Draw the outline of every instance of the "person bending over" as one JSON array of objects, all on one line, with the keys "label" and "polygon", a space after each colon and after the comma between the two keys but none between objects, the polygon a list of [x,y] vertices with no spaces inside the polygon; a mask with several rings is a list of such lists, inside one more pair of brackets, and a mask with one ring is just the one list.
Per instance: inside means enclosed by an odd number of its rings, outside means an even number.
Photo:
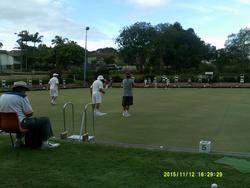
[{"label": "person bending over", "polygon": [[101,75],[99,75],[95,81],[93,83],[90,88],[91,90],[92,102],[94,106],[94,112],[95,116],[100,116],[105,115],[108,113],[104,113],[100,112],[100,105],[102,102],[102,95],[106,93],[105,92],[103,86],[104,77]]}]

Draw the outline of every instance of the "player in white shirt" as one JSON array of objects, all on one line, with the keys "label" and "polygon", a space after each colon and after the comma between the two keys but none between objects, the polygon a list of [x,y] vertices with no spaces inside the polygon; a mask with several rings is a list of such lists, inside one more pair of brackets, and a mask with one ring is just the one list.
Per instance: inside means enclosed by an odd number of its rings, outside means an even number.
[{"label": "player in white shirt", "polygon": [[102,102],[102,94],[106,94],[105,93],[103,86],[104,77],[101,75],[100,75],[96,78],[98,79],[94,81],[90,88],[91,89],[92,101],[92,102],[94,106],[94,114],[97,116],[101,116],[107,114],[105,113],[100,112],[100,105]]},{"label": "player in white shirt", "polygon": [[58,97],[58,89],[59,81],[57,77],[59,75],[56,73],[54,73],[52,78],[50,79],[48,83],[50,86],[50,92],[51,100],[51,104],[53,104],[53,105],[57,103],[55,102],[57,97]]}]

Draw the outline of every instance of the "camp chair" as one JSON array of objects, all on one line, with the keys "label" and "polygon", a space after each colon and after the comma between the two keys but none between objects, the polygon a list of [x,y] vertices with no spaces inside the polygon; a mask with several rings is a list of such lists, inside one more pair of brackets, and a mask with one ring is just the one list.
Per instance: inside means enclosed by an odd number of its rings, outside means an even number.
[{"label": "camp chair", "polygon": [[4,131],[5,132],[9,133],[12,145],[14,148],[14,141],[13,143],[12,133],[25,133],[29,132],[29,129],[24,129],[22,128],[18,118],[17,113],[13,112],[0,112],[0,130]]}]

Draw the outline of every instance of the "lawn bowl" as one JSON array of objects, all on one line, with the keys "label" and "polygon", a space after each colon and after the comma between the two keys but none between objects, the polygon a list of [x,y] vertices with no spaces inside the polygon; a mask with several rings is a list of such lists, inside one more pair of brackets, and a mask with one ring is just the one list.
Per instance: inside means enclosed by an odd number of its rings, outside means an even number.
[{"label": "lawn bowl", "polygon": [[67,139],[68,135],[68,132],[66,131],[62,132],[60,135],[61,139]]},{"label": "lawn bowl", "polygon": [[212,183],[214,184],[211,184],[211,188],[218,188],[218,185],[216,183]]}]

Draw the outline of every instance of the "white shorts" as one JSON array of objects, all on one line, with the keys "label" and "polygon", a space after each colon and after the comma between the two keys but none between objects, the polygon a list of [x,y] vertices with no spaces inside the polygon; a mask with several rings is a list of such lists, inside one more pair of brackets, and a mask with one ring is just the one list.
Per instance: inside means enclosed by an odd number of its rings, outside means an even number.
[{"label": "white shorts", "polygon": [[92,103],[94,104],[98,103],[102,103],[102,97],[100,92],[96,92],[98,93],[93,93],[92,96]]},{"label": "white shorts", "polygon": [[58,95],[58,90],[56,89],[50,89],[50,96],[53,97],[57,97]]}]

